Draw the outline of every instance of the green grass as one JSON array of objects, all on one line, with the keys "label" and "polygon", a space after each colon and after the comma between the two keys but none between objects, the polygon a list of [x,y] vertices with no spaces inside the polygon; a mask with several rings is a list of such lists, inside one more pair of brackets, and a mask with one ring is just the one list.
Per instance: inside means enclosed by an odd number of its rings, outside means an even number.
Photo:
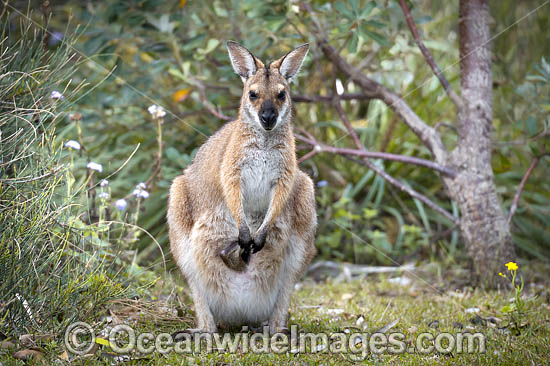
[{"label": "green grass", "polygon": [[[466,288],[458,290],[442,286],[442,282],[428,272],[418,272],[409,276],[411,282],[405,286],[388,282],[388,277],[372,276],[346,283],[329,280],[323,283],[316,283],[308,279],[299,285],[299,289],[294,293],[291,309],[290,324],[296,324],[301,332],[341,332],[348,328],[353,332],[360,331],[371,334],[397,321],[386,333],[399,332],[404,334],[407,347],[412,346],[416,336],[425,331],[435,335],[441,332],[455,333],[460,332],[482,333],[486,338],[486,351],[482,353],[440,353],[369,354],[362,364],[429,365],[476,365],[499,364],[511,365],[544,364],[550,351],[550,308],[548,304],[549,295],[547,286],[535,285],[526,287],[527,308],[522,320],[523,328],[518,336],[506,330],[508,317],[499,311],[513,295],[509,290],[488,292]],[[178,296],[182,304],[176,305],[174,292],[185,293],[185,288],[174,288],[172,284],[165,282],[152,291],[155,295],[151,302],[133,301],[113,303],[110,308],[117,318],[133,325],[137,332],[169,333],[190,326],[192,322],[191,302],[187,296]],[[163,365],[199,364],[211,365],[304,364],[334,365],[351,362],[348,354],[312,353],[253,354],[237,351],[236,353],[203,352],[197,354],[153,353],[142,358],[122,363],[130,365],[154,364]],[[71,364],[108,365],[113,361],[109,346],[100,346],[97,352],[86,359],[75,359]],[[54,363],[64,349],[60,341],[42,345],[45,354],[46,364]],[[471,322],[478,315],[485,319],[495,317],[499,319],[496,324],[489,322],[482,324]],[[7,352],[2,362],[5,366],[17,363]],[[356,322],[361,315],[365,320],[359,329]],[[478,313],[466,312],[471,308],[480,308]],[[176,317],[175,308],[179,313]]]}]

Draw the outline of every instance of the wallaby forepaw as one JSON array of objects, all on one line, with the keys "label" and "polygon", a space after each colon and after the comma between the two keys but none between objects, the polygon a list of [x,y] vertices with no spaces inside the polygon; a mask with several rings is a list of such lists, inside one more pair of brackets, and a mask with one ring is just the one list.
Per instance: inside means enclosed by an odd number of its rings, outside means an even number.
[{"label": "wallaby forepaw", "polygon": [[262,231],[254,241],[253,244],[252,250],[252,254],[259,252],[264,246],[266,241],[267,235],[267,228],[266,228],[262,230]]},{"label": "wallaby forepaw", "polygon": [[240,248],[238,241],[236,241],[231,243],[223,249],[220,253],[220,257],[227,267],[236,271],[241,272],[245,270],[250,258],[250,251],[246,251]]}]

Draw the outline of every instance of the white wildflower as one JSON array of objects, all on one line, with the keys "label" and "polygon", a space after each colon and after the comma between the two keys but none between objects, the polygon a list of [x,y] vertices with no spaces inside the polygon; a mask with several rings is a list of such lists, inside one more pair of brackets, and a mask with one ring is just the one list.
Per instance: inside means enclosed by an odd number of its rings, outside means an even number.
[{"label": "white wildflower", "polygon": [[139,188],[135,188],[132,194],[137,197],[139,198],[143,198],[145,199],[149,197],[149,193],[143,189]]},{"label": "white wildflower", "polygon": [[116,208],[121,211],[125,210],[125,209],[127,206],[127,201],[124,199],[120,199],[115,202],[115,204]]},{"label": "white wildflower", "polygon": [[343,85],[340,79],[336,79],[336,90],[338,95],[342,95],[343,94],[345,90]]},{"label": "white wildflower", "polygon": [[135,196],[139,198],[143,198],[145,199],[149,197],[149,193],[144,189],[146,189],[146,185],[144,182],[140,182],[136,187],[133,192],[132,194]]},{"label": "white wildflower", "polygon": [[102,199],[109,199],[110,196],[108,192],[102,192],[98,194],[98,197]]},{"label": "white wildflower", "polygon": [[105,179],[102,179],[100,182],[100,186],[103,187],[107,186],[109,183],[109,181]]},{"label": "white wildflower", "polygon": [[93,162],[89,162],[87,165],[87,167],[88,169],[95,170],[101,173],[102,171],[102,165],[98,163]]},{"label": "white wildflower", "polygon": [[76,150],[80,150],[81,146],[77,141],[73,140],[70,140],[66,142],[64,146],[68,148],[70,148]]},{"label": "white wildflower", "polygon": [[50,97],[51,99],[58,100],[63,100],[64,98],[64,97],[61,92],[57,91],[52,91]]},{"label": "white wildflower", "polygon": [[166,113],[163,107],[156,105],[152,105],[148,107],[148,111],[154,119],[155,118],[161,118],[165,116],[166,114]]}]

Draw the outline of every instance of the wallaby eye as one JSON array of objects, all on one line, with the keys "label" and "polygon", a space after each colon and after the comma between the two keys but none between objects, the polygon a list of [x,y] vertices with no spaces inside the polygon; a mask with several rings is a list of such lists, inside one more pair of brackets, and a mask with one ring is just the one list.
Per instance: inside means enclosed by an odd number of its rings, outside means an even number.
[{"label": "wallaby eye", "polygon": [[252,91],[249,92],[249,97],[251,101],[253,101],[257,99],[258,98],[258,94],[257,96],[256,92]]},{"label": "wallaby eye", "polygon": [[278,94],[277,98],[282,101],[283,100],[285,99],[286,94],[285,90],[283,90]]}]

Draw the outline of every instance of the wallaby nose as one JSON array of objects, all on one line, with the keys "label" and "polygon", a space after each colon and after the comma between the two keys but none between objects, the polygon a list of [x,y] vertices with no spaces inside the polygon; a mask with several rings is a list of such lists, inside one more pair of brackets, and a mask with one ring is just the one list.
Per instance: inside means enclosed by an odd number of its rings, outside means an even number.
[{"label": "wallaby nose", "polygon": [[264,109],[263,105],[261,111],[260,116],[260,120],[262,125],[265,130],[269,130],[273,129],[275,125],[277,120],[278,114],[276,110],[273,106],[272,104],[270,105],[265,107]]}]

